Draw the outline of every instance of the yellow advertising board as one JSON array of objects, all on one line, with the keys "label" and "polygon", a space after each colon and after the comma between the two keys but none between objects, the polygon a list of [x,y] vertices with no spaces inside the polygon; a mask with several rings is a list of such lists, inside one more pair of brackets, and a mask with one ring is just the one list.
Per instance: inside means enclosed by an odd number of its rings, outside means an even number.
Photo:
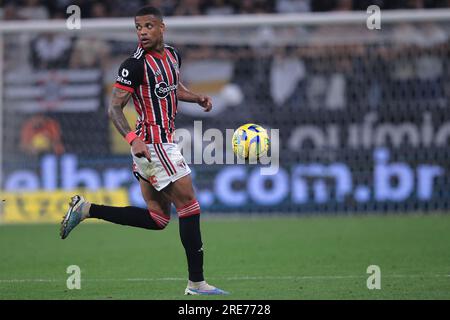
[{"label": "yellow advertising board", "polygon": [[114,206],[129,206],[128,194],[126,189],[118,189],[112,190],[100,189],[95,191],[83,190],[76,190],[66,191],[62,190],[48,191],[20,192],[0,192],[0,223],[49,223],[60,222],[68,207],[71,197],[76,194],[83,195],[89,202],[98,204]]}]

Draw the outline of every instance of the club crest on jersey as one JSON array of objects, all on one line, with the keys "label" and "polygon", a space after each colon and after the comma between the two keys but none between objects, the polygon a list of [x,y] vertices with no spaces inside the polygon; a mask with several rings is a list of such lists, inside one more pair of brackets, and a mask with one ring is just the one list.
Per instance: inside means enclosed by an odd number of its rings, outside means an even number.
[{"label": "club crest on jersey", "polygon": [[168,85],[163,81],[158,83],[155,86],[154,92],[158,98],[159,97],[161,99],[166,98],[168,94],[172,91],[176,90],[177,86],[178,85]]},{"label": "club crest on jersey", "polygon": [[159,69],[155,72],[154,76],[157,77],[161,75],[162,75],[161,69],[160,71]]}]

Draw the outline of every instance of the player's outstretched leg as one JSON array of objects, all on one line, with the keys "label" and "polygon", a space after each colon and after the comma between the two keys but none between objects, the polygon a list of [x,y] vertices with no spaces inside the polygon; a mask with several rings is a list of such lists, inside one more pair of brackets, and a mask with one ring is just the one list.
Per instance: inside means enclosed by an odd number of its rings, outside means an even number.
[{"label": "player's outstretched leg", "polygon": [[73,197],[68,210],[61,224],[61,229],[60,234],[62,239],[65,239],[74,228],[82,221],[87,218],[95,218],[122,225],[142,228],[152,230],[164,230],[170,221],[170,201],[167,200],[162,193],[156,191],[151,185],[144,181],[140,181],[141,189],[144,199],[147,204],[147,209],[132,206],[122,207],[116,207],[88,203],[82,196],[77,195]]},{"label": "player's outstretched leg", "polygon": [[229,293],[208,284],[205,280],[203,273],[203,246],[200,229],[200,208],[199,204],[195,198],[191,177],[188,175],[177,180],[168,188],[167,193],[177,208],[179,219],[179,230],[181,241],[185,250],[188,264],[189,279],[188,284],[185,290],[185,295],[224,295]]}]

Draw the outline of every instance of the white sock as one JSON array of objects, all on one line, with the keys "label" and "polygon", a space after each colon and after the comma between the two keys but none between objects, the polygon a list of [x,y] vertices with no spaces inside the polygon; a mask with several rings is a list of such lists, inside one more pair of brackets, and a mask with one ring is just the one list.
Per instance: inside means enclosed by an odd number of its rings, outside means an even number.
[{"label": "white sock", "polygon": [[216,287],[214,287],[210,285],[205,281],[195,282],[193,282],[189,280],[188,283],[188,287],[192,289],[207,290],[212,290]]},{"label": "white sock", "polygon": [[90,207],[90,203],[88,202],[86,202],[81,205],[82,220],[83,220],[90,217],[89,212]]}]

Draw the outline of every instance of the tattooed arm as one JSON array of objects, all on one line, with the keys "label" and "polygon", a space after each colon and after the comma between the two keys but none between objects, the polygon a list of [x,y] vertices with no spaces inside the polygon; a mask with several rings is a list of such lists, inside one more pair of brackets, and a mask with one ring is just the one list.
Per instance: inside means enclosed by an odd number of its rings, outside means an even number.
[{"label": "tattooed arm", "polygon": [[[112,100],[110,106],[109,104],[108,113],[109,117],[112,121],[116,128],[124,138],[128,133],[132,131],[126,118],[123,112],[123,109],[126,105],[131,97],[131,93],[125,90],[118,88],[113,87]],[[149,152],[147,147],[143,141],[138,137],[132,141],[131,146],[133,154],[138,157],[146,157],[150,161],[151,161]]]},{"label": "tattooed arm", "polygon": [[123,112],[123,109],[126,105],[131,97],[131,93],[125,90],[113,87],[112,100],[109,106],[108,110],[108,114],[110,118],[121,135],[124,137],[132,130],[129,125],[128,121],[127,121]]}]

